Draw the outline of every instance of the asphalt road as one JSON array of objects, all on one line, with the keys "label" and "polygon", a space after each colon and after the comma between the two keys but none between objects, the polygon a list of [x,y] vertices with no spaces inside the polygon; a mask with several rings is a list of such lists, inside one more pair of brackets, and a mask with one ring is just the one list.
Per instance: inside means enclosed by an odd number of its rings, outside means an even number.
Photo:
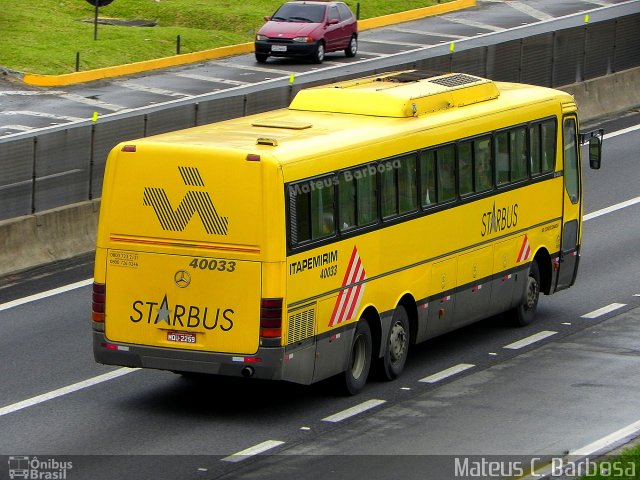
[{"label": "asphalt road", "polygon": [[[3,281],[0,294],[0,455],[38,457],[38,461],[71,462],[66,479],[152,479],[275,478],[415,479],[480,478],[474,475],[455,475],[456,461],[489,457],[515,473],[536,458],[541,462],[573,452],[639,420],[640,376],[640,260],[637,253],[640,242],[640,172],[637,165],[640,130],[633,130],[604,140],[604,167],[599,171],[584,170],[585,206],[584,248],[577,284],[568,291],[542,298],[537,322],[526,328],[509,328],[501,318],[490,319],[418,346],[411,353],[404,375],[395,382],[373,382],[357,397],[338,397],[328,383],[306,386],[232,379],[189,380],[168,372],[116,369],[94,364],[91,351],[89,261],[67,262]],[[606,123],[608,132],[640,123],[639,116]],[[82,285],[45,297],[37,293],[83,280]],[[634,199],[637,203],[596,216],[604,208]],[[612,310],[591,319],[582,316],[608,306]],[[0,478],[8,472],[0,458]],[[259,450],[279,455],[252,455]],[[453,366],[459,373],[444,377]]]},{"label": "asphalt road", "polygon": [[571,0],[560,2],[553,0],[479,0],[477,7],[378,29],[361,32],[359,39],[359,54],[354,58],[346,58],[342,52],[330,54],[321,66],[289,59],[270,59],[266,65],[257,64],[253,55],[239,55],[177,68],[65,87],[39,88],[25,85],[0,76],[0,138],[25,132],[30,133],[43,128],[91,119],[95,111],[101,116],[158,105],[178,100],[187,100],[231,89],[256,85],[266,81],[317,71],[325,72],[327,80],[331,78],[331,69],[349,66],[354,68],[361,63],[393,59],[395,55],[435,48],[454,42],[462,42],[479,37],[501,33],[513,28],[550,25],[547,29],[560,29],[562,17],[587,12],[593,19],[597,18],[598,10],[628,2],[624,0]]}]

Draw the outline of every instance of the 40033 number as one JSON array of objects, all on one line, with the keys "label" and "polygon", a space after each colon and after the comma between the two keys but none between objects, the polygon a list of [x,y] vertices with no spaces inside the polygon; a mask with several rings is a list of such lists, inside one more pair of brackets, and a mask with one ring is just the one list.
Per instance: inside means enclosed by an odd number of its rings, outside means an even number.
[{"label": "40033 number", "polygon": [[200,258],[194,258],[189,264],[189,266],[195,269],[215,271],[226,272],[235,272],[237,263],[233,261]]}]

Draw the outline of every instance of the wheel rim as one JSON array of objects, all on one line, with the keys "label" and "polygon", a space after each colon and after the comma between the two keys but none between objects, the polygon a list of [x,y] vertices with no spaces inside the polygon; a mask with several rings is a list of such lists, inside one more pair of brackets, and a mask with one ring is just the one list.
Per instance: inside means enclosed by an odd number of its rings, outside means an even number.
[{"label": "wheel rim", "polygon": [[355,37],[353,37],[350,42],[350,44],[349,48],[352,55],[356,55],[355,54],[357,51],[357,41]]},{"label": "wheel rim", "polygon": [[392,327],[389,339],[389,354],[391,363],[396,363],[402,359],[405,353],[406,348],[407,336],[406,331],[401,321],[397,321]]},{"label": "wheel rim", "polygon": [[366,349],[366,343],[364,337],[360,334],[356,339],[354,343],[352,354],[351,375],[352,373],[353,378],[358,379],[362,376],[366,363],[366,358],[367,354]]},{"label": "wheel rim", "polygon": [[324,57],[324,47],[322,43],[321,42],[318,46],[317,53],[316,57],[318,61],[322,61]]},{"label": "wheel rim", "polygon": [[528,279],[527,292],[526,301],[524,307],[526,311],[534,310],[536,306],[539,294],[539,287],[538,283],[535,278],[530,276]]}]

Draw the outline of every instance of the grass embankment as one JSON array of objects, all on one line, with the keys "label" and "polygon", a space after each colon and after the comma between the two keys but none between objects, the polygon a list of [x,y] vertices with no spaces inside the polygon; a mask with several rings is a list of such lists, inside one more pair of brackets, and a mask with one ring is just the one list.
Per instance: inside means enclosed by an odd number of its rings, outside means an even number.
[{"label": "grass embankment", "polygon": [[[99,9],[99,17],[129,20],[141,19],[158,21],[156,27],[137,27],[98,25],[98,39],[94,41],[94,7],[84,0],[0,0],[0,29],[3,38],[0,44],[0,66],[20,72],[54,75],[74,72],[76,65],[76,52],[80,53],[80,71],[176,55],[176,37],[181,36],[181,53],[188,53],[253,41],[254,32],[262,25],[264,15],[271,15],[284,0],[115,0],[109,5]],[[360,18],[364,19],[437,4],[439,0],[361,0],[360,5]],[[357,6],[357,0],[347,0],[355,14]]]},{"label": "grass embankment", "polygon": [[616,456],[608,456],[597,461],[598,466],[590,471],[580,473],[586,473],[579,480],[609,480],[613,479],[620,480],[636,480],[640,479],[640,443]]}]

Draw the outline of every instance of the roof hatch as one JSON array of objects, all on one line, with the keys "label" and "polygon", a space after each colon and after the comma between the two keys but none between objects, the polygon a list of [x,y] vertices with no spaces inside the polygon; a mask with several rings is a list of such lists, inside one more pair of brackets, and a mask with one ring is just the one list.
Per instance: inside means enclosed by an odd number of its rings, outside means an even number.
[{"label": "roof hatch", "polygon": [[499,94],[497,86],[490,80],[466,74],[456,73],[434,76],[426,72],[413,70],[379,75],[370,77],[302,90],[296,95],[289,108],[293,110],[344,113],[388,117],[407,117],[418,116],[438,111],[465,106],[498,98]]}]

